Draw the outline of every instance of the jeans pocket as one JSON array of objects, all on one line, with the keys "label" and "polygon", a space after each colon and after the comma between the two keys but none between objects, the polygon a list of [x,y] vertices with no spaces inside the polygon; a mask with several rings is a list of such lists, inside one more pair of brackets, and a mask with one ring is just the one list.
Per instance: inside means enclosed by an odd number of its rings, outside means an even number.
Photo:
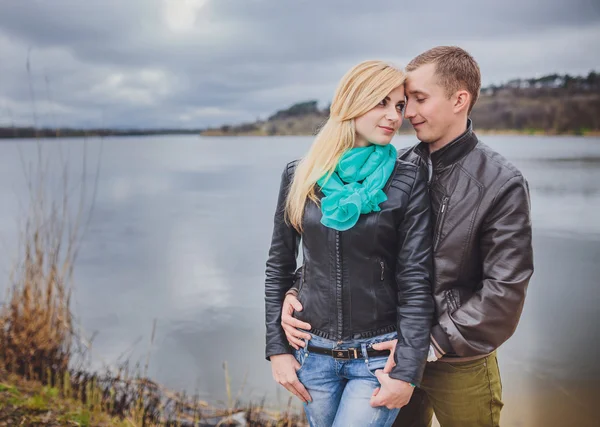
[{"label": "jeans pocket", "polygon": [[483,358],[472,360],[474,361],[460,362],[437,362],[440,363],[444,363],[448,367],[450,371],[455,372],[472,373],[477,372],[487,367],[488,357],[483,357]]},{"label": "jeans pocket", "polygon": [[383,370],[385,366],[388,359],[388,356],[382,356],[378,357],[369,358],[366,364],[367,370],[370,375],[376,378],[375,371],[380,369]]},{"label": "jeans pocket", "polygon": [[308,359],[309,355],[308,351],[304,348],[300,348],[299,350],[293,350],[293,355],[300,365],[300,367],[296,372],[297,375],[303,370],[306,365],[307,357]]}]

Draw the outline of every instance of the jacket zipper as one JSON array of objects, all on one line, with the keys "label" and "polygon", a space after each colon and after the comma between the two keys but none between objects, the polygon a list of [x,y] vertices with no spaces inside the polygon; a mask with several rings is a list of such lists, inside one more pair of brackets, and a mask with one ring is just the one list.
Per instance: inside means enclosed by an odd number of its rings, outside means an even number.
[{"label": "jacket zipper", "polygon": [[437,216],[439,217],[437,231],[436,229],[436,234],[433,247],[434,251],[437,247],[440,239],[446,212],[447,210],[447,206],[449,198],[448,196],[444,196],[442,200],[442,203],[440,209],[440,214]]},{"label": "jacket zipper", "polygon": [[453,290],[450,290],[450,296],[453,302],[454,308],[455,311],[459,309],[460,307],[456,298],[454,294]]},{"label": "jacket zipper", "polygon": [[384,277],[385,265],[382,259],[378,262],[380,263],[381,271],[381,276],[380,280],[383,281],[384,281]]},{"label": "jacket zipper", "polygon": [[341,257],[340,232],[336,230],[336,267],[337,265],[336,274],[336,297],[338,313],[337,314],[337,339],[340,340],[342,339],[343,326],[342,301],[342,280]]},{"label": "jacket zipper", "polygon": [[301,278],[298,293],[298,298],[299,298],[301,293],[305,286],[305,272],[306,266],[307,265],[303,264],[301,274]]},{"label": "jacket zipper", "polygon": [[450,307],[450,312],[452,313],[459,309],[461,307],[460,306],[453,293],[452,290],[447,290],[446,293],[447,303]]}]

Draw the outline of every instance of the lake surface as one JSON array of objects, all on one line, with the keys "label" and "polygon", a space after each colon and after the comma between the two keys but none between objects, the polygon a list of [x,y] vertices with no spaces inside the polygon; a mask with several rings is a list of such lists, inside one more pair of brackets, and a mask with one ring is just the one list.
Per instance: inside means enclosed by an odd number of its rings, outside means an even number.
[{"label": "lake surface", "polygon": [[[272,381],[269,363],[264,360],[264,269],[271,236],[273,215],[281,172],[286,162],[304,154],[312,139],[305,137],[231,137],[163,136],[159,137],[88,139],[88,185],[92,185],[96,162],[101,159],[95,206],[76,266],[76,313],[89,337],[96,332],[92,353],[94,366],[113,365],[122,359],[143,360],[151,349],[149,376],[170,387],[189,390],[212,402],[226,401],[223,361],[227,361],[234,396],[243,385],[243,399],[256,401],[265,396],[272,403],[286,404],[288,394]],[[600,347],[596,342],[600,337],[600,219],[600,138],[517,136],[482,136],[482,140],[507,157],[522,170],[530,184],[534,230],[535,270],[529,289],[522,320],[514,336],[499,351],[504,390],[503,426],[595,426],[594,406],[600,399]],[[35,160],[37,149],[35,141],[0,141],[0,291],[5,287],[17,249],[17,225],[28,198],[22,166]],[[50,156],[50,175],[58,175],[59,146],[70,162],[72,183],[78,182],[84,144],[82,139],[42,141],[43,151]],[[398,136],[393,142],[398,148],[414,144],[414,137]],[[157,323],[154,345],[149,347],[154,319]]]}]

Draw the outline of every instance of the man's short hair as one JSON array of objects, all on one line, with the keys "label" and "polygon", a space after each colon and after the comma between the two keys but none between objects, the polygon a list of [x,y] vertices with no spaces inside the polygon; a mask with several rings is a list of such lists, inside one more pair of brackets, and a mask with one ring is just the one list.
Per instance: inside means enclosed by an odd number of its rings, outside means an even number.
[{"label": "man's short hair", "polygon": [[407,72],[413,71],[421,66],[432,63],[435,64],[436,74],[438,78],[440,85],[445,88],[448,96],[450,96],[460,89],[466,89],[471,95],[471,102],[469,106],[468,115],[470,113],[478,98],[481,85],[481,76],[480,69],[476,61],[468,52],[461,48],[456,46],[439,46],[428,50],[411,60],[406,68]]}]

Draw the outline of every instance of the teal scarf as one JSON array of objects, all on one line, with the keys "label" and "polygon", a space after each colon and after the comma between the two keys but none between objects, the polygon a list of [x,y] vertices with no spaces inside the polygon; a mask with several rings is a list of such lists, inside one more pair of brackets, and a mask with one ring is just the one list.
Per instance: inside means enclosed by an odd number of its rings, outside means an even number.
[{"label": "teal scarf", "polygon": [[324,226],[340,231],[344,231],[353,227],[359,219],[360,214],[366,214],[380,211],[379,204],[387,200],[387,196],[382,190],[393,171],[397,156],[397,151],[393,145],[389,144],[385,146],[372,145],[365,147],[352,148],[342,155],[332,175],[327,180],[327,175],[323,176],[317,182],[325,196],[321,200],[322,217],[321,222]]}]

